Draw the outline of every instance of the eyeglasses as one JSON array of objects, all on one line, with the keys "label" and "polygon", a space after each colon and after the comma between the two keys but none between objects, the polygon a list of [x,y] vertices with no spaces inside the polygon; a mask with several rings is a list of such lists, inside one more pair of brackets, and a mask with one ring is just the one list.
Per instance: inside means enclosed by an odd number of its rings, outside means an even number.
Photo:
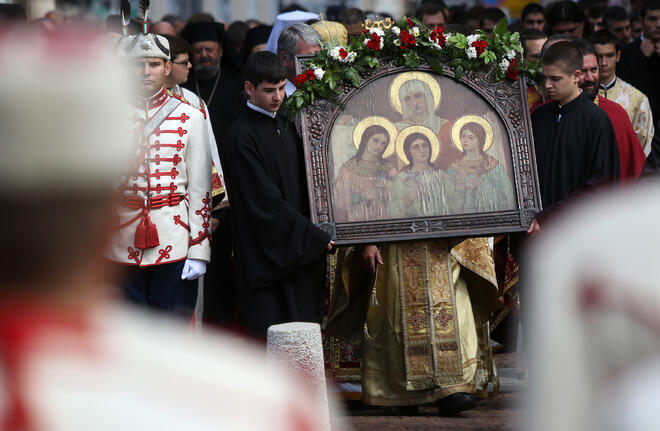
[{"label": "eyeglasses", "polygon": [[178,61],[172,61],[173,64],[184,65],[186,65],[191,62],[189,61],[191,60],[187,59],[182,61],[176,62]]}]

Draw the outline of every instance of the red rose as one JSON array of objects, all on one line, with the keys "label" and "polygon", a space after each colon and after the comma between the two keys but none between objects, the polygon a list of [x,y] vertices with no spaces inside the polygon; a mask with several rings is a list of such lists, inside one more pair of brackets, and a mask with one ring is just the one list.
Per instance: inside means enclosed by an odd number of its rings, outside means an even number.
[{"label": "red rose", "polygon": [[519,75],[518,68],[518,62],[517,58],[514,58],[510,63],[508,68],[507,69],[507,75],[509,79],[514,80],[518,80]]},{"label": "red rose", "polygon": [[470,46],[475,47],[478,56],[480,56],[488,46],[488,42],[485,40],[480,39],[475,41]]},{"label": "red rose", "polygon": [[374,50],[378,50],[380,49],[380,45],[381,39],[376,33],[372,33],[369,42],[367,43],[367,47],[372,49]]},{"label": "red rose", "polygon": [[405,45],[410,46],[415,45],[416,41],[413,35],[408,32],[409,31],[403,30],[400,33],[401,43],[402,41],[402,46]]},{"label": "red rose", "polygon": [[307,74],[305,73],[306,74],[301,74],[296,76],[294,79],[294,83],[296,87],[298,87],[307,81]]},{"label": "red rose", "polygon": [[415,25],[415,24],[410,18],[406,18],[407,23],[410,28],[414,27]]},{"label": "red rose", "polygon": [[310,80],[310,81],[315,79],[315,76],[313,71],[312,70],[308,70],[306,73],[307,79]]},{"label": "red rose", "polygon": [[339,53],[340,57],[343,59],[344,59],[348,56],[348,52],[343,48],[340,48]]},{"label": "red rose", "polygon": [[443,33],[444,29],[444,27],[437,27],[436,29],[431,32],[430,39],[441,47],[445,45],[446,41],[446,39]]}]

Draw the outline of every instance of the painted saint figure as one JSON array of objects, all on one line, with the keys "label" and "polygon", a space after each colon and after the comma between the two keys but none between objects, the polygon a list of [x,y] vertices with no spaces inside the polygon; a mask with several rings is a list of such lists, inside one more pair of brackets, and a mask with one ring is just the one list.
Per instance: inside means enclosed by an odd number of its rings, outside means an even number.
[{"label": "painted saint figure", "polygon": [[433,164],[440,151],[439,139],[432,130],[421,126],[413,126],[403,130],[399,135],[396,142],[396,147],[399,157],[406,166],[394,179],[389,196],[389,212],[391,217],[396,218],[441,215],[450,213],[449,203],[447,197],[453,193],[453,184],[445,171],[434,168]]},{"label": "painted saint figure", "polygon": [[384,159],[392,154],[397,132],[393,124],[385,118],[373,116],[366,118],[359,122],[354,131],[354,142],[357,148],[357,154],[342,165],[334,185],[334,203],[335,221],[362,221],[387,218],[387,209],[388,195],[392,177],[397,173],[393,164]]},{"label": "painted saint figure", "polygon": [[514,209],[516,204],[511,180],[501,163],[495,158],[484,152],[493,144],[493,129],[491,124],[481,116],[467,115],[457,119],[452,128],[452,139],[455,146],[463,152],[462,157],[452,163],[447,171],[455,186],[456,202],[457,210],[465,212],[488,212]]}]

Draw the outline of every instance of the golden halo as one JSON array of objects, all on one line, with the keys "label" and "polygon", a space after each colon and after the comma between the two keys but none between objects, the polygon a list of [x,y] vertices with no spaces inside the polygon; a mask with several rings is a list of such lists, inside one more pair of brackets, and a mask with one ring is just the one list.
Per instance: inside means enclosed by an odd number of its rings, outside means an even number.
[{"label": "golden halo", "polygon": [[441,101],[441,88],[434,76],[428,73],[416,71],[399,73],[398,75],[393,81],[390,87],[390,101],[393,108],[400,114],[402,114],[402,110],[401,101],[399,95],[400,89],[404,82],[411,80],[419,80],[427,85],[434,99],[434,109],[437,110]]},{"label": "golden halo", "polygon": [[459,150],[464,151],[460,139],[460,129],[466,124],[471,123],[475,123],[481,126],[485,132],[485,142],[482,150],[485,151],[492,145],[494,135],[493,128],[489,121],[482,117],[475,115],[464,115],[456,120],[453,125],[451,131],[451,137],[454,144]]},{"label": "golden halo", "polygon": [[356,149],[359,149],[360,144],[363,134],[367,128],[374,125],[378,125],[386,129],[389,135],[388,145],[381,157],[385,159],[394,154],[394,145],[398,132],[397,128],[392,122],[385,118],[380,116],[370,116],[361,120],[356,126],[353,132],[353,141]]},{"label": "golden halo", "polygon": [[426,136],[429,140],[431,145],[431,156],[429,162],[434,163],[440,152],[440,143],[438,135],[436,134],[430,129],[424,126],[411,126],[402,130],[399,134],[396,140],[396,152],[401,161],[406,165],[411,164],[407,157],[404,150],[404,140],[410,135],[414,133],[419,133]]}]

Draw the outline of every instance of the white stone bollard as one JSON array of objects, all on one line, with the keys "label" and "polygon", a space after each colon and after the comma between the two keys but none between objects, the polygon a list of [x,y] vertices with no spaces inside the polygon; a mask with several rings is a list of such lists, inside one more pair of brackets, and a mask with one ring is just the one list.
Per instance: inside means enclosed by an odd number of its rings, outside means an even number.
[{"label": "white stone bollard", "polygon": [[322,338],[319,324],[304,322],[292,322],[269,326],[267,334],[267,355],[268,363],[277,367],[288,369],[299,375],[306,381],[316,397],[318,405],[320,428],[330,431],[330,424],[328,400],[325,377]]}]

